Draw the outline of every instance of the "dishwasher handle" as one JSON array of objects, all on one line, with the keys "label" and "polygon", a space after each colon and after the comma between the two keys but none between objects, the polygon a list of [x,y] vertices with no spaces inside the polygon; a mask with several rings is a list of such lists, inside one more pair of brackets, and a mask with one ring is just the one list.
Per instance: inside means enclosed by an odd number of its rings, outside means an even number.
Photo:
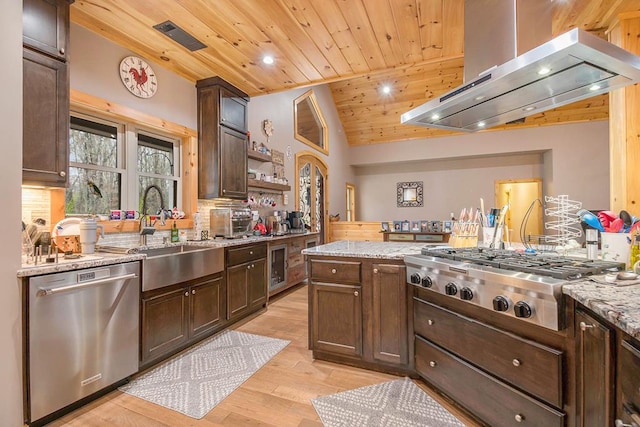
[{"label": "dishwasher handle", "polygon": [[66,286],[62,286],[53,288],[40,288],[36,295],[39,296],[46,296],[75,290],[94,286],[116,281],[121,280],[126,280],[133,279],[138,277],[134,272],[129,274],[102,279],[81,283]]}]

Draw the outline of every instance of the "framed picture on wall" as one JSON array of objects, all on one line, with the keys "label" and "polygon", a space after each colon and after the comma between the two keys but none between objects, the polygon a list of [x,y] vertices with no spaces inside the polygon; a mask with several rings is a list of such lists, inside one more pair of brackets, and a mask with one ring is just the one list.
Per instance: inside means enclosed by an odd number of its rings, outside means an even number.
[{"label": "framed picture on wall", "polygon": [[423,232],[429,232],[429,221],[427,220],[423,220],[421,221],[420,222],[420,231]]},{"label": "framed picture on wall", "polygon": [[388,222],[381,222],[381,229],[383,232],[387,232],[390,231],[390,227]]},{"label": "framed picture on wall", "polygon": [[414,232],[420,232],[421,230],[421,228],[420,221],[412,221],[411,224],[411,231]]},{"label": "framed picture on wall", "polygon": [[393,230],[394,232],[398,232],[402,231],[402,222],[400,221],[393,221]]},{"label": "framed picture on wall", "polygon": [[403,221],[402,222],[401,227],[401,231],[408,232],[410,231],[410,222],[407,220]]}]

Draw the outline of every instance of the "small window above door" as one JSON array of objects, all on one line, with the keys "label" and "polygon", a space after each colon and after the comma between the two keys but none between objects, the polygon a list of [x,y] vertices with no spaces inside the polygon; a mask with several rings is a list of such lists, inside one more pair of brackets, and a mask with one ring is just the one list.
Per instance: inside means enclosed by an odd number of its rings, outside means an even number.
[{"label": "small window above door", "polygon": [[313,90],[310,90],[294,100],[294,134],[296,139],[320,151],[325,154],[328,154],[328,135],[326,122],[322,114]]}]

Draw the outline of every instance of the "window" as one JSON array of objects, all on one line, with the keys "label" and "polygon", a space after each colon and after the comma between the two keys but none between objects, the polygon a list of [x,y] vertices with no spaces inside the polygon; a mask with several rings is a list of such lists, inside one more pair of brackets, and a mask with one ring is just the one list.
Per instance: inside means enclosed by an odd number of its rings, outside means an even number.
[{"label": "window", "polygon": [[161,208],[170,209],[178,204],[179,197],[180,179],[178,167],[180,158],[179,141],[163,135],[154,134],[125,123],[115,123],[74,112],[71,118],[69,184],[66,193],[65,214],[108,214],[110,210],[127,209],[136,209],[141,212],[143,208],[143,195],[148,192],[147,203],[145,207],[147,213],[156,213]]},{"label": "window", "polygon": [[123,162],[121,153],[122,149],[122,129],[118,125],[87,120],[79,117],[71,117],[69,149],[70,160],[68,186],[65,199],[65,214],[107,213],[112,209],[120,209],[121,205]]}]

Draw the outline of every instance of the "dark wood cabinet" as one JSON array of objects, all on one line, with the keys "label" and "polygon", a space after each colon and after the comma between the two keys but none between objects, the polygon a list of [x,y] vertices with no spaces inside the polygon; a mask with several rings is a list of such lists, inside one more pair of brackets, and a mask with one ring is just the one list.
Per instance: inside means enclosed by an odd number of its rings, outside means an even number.
[{"label": "dark wood cabinet", "polygon": [[614,330],[579,308],[575,314],[576,330],[577,402],[578,409],[577,414],[577,421],[579,426],[592,426],[596,427],[613,425],[614,373],[613,358]]},{"label": "dark wood cabinet", "polygon": [[248,141],[246,133],[247,129],[247,104],[249,100],[248,95],[221,79],[217,77],[198,81],[196,85],[197,89],[198,115],[198,199],[208,199],[221,197],[236,199],[245,199],[247,195],[247,177],[248,161],[247,157]]},{"label": "dark wood cabinet", "polygon": [[69,0],[23,0],[23,45],[63,61],[67,59],[67,52],[69,25]]},{"label": "dark wood cabinet", "polygon": [[640,342],[625,334],[620,334],[617,346],[616,395],[617,402],[616,409],[616,426],[636,426],[640,425]]},{"label": "dark wood cabinet", "polygon": [[312,298],[313,302],[312,309],[312,340],[314,352],[321,351],[360,358],[362,354],[362,293],[360,285],[347,285],[323,283],[315,283],[312,287]]},{"label": "dark wood cabinet", "polygon": [[147,365],[160,360],[220,329],[226,324],[226,308],[224,278],[222,274],[218,274],[197,280],[185,285],[147,292],[142,296],[141,323],[141,365]]},{"label": "dark wood cabinet", "polygon": [[379,263],[374,263],[372,267],[372,322],[373,342],[372,340],[373,360],[402,365],[408,364],[407,313],[407,298],[406,269],[404,265],[399,265]]},{"label": "dark wood cabinet", "polygon": [[267,243],[255,245],[251,245],[240,247],[228,248],[226,253],[227,307],[227,320],[235,320],[259,309],[266,304],[267,294]]},{"label": "dark wood cabinet", "polygon": [[23,6],[23,183],[59,187],[66,187],[68,170],[69,106],[69,71],[66,59],[66,48],[68,40],[69,18],[69,2],[65,0],[24,0]]},{"label": "dark wood cabinet", "polygon": [[141,364],[145,364],[160,358],[183,346],[188,341],[188,290],[184,288],[178,288],[146,298],[143,295],[141,317],[142,317],[141,338]]}]

